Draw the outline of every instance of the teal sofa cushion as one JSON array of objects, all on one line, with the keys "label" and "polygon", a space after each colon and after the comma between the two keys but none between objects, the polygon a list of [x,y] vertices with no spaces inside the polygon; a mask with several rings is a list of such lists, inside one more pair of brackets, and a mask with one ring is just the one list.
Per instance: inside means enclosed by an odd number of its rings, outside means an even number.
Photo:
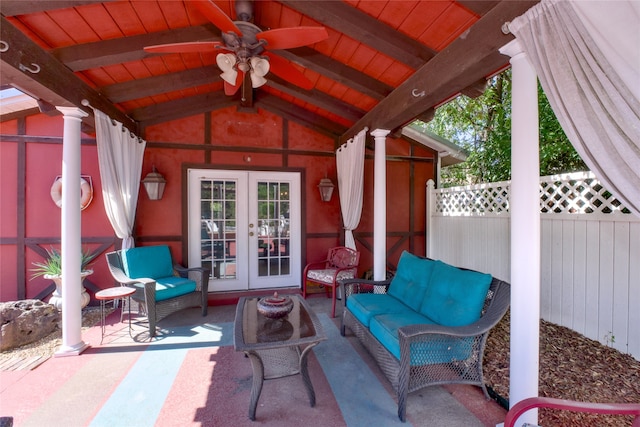
[{"label": "teal sofa cushion", "polygon": [[388,294],[362,293],[364,294],[355,294],[347,298],[347,307],[357,320],[365,326],[369,328],[370,319],[376,315],[386,313],[401,313],[410,311],[408,307],[398,300]]},{"label": "teal sofa cushion", "polygon": [[389,288],[388,293],[416,311],[419,311],[429,284],[436,261],[425,258],[419,257],[408,252],[404,251],[401,255],[396,273],[391,282]]},{"label": "teal sofa cushion", "polygon": [[[467,359],[471,353],[474,337],[459,337],[439,336],[435,335],[429,341],[410,344],[410,365],[415,366],[443,363]],[[434,322],[424,316],[412,311],[401,314],[385,314],[374,316],[370,323],[370,332],[387,350],[399,360],[400,356],[399,338],[398,331],[401,327],[419,324],[433,324]]]},{"label": "teal sofa cushion", "polygon": [[124,270],[128,277],[135,279],[140,278],[147,278],[156,279],[171,276],[173,276],[173,266],[170,252],[168,246],[163,245],[157,246],[147,246],[127,249],[122,251],[122,257]]},{"label": "teal sofa cushion", "polygon": [[462,326],[470,324],[478,320],[489,288],[492,280],[491,275],[473,271],[460,269],[437,260],[429,284],[426,291],[419,312],[436,323],[446,326]]}]

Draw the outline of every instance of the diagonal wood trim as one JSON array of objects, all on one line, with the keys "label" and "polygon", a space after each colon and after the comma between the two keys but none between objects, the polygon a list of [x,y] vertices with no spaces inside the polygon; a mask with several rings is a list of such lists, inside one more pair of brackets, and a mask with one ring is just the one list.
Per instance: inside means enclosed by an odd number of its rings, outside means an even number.
[{"label": "diagonal wood trim", "polygon": [[456,2],[460,4],[464,7],[480,16],[482,16],[494,7],[501,1],[498,0],[456,0]]},{"label": "diagonal wood trim", "polygon": [[415,69],[419,68],[432,58],[436,52],[413,39],[397,31],[385,24],[342,1],[309,1],[279,0],[285,5],[329,27],[338,29],[342,33],[370,47]]},{"label": "diagonal wood trim", "polygon": [[107,40],[76,45],[54,49],[50,53],[73,71],[80,71],[133,61],[160,55],[153,53],[148,53],[143,50],[144,47],[153,45],[197,41],[222,41],[214,25],[207,24],[202,26],[190,27]]},{"label": "diagonal wood trim", "polygon": [[[406,124],[425,111],[476,82],[479,75],[487,76],[508,63],[508,58],[498,53],[498,48],[513,40],[512,34],[504,35],[500,29],[503,23],[509,21],[525,12],[539,2],[526,0],[504,0],[470,28],[466,36],[457,39],[397,88],[353,126],[339,140],[344,143],[366,125],[370,129],[393,129]],[[415,96],[424,91],[424,95]]]},{"label": "diagonal wood trim", "polygon": [[308,47],[301,47],[285,50],[274,50],[273,52],[287,59],[324,76],[360,92],[379,101],[392,92],[394,88],[376,79],[353,68],[320,53]]}]

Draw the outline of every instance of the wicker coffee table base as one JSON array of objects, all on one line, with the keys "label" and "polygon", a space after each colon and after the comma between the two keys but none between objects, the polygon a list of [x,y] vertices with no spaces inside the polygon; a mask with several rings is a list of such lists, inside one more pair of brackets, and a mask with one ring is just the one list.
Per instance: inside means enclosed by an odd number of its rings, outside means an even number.
[{"label": "wicker coffee table base", "polygon": [[253,379],[250,399],[249,414],[249,418],[253,421],[255,421],[256,410],[258,401],[261,394],[264,381],[274,379],[300,374],[303,380],[309,399],[311,407],[314,407],[316,401],[314,389],[308,371],[308,363],[307,361],[310,350],[318,343],[314,343],[302,348],[295,346],[255,351],[245,351],[245,353],[250,359],[253,372]]}]

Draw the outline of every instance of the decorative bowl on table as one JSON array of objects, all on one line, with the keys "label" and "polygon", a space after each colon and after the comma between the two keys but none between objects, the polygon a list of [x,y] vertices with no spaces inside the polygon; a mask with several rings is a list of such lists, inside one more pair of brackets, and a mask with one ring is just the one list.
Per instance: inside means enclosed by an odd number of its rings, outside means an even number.
[{"label": "decorative bowl on table", "polygon": [[259,299],[257,303],[257,309],[259,313],[268,318],[273,319],[280,319],[288,315],[292,311],[294,303],[289,296],[279,296],[276,291],[273,296],[270,296]]}]

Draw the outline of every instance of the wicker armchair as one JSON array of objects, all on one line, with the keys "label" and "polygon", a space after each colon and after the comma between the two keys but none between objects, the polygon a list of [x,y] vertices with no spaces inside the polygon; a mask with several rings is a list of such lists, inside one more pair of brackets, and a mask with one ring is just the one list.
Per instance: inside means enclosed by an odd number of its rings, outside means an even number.
[{"label": "wicker armchair", "polygon": [[[150,336],[154,337],[156,333],[156,326],[157,322],[175,312],[186,308],[198,306],[202,307],[202,316],[206,316],[208,311],[208,292],[209,270],[202,268],[185,268],[177,264],[172,265],[168,247],[164,246],[157,247],[145,247],[114,251],[106,254],[107,264],[114,279],[122,285],[136,288],[136,292],[131,298],[142,305],[148,318]],[[132,268],[127,268],[126,256],[132,254],[125,251],[146,251],[155,261],[162,259],[170,264],[164,267],[164,271],[173,271],[173,276],[163,278],[155,277],[142,277],[138,274],[131,274],[135,277],[129,277],[128,273]],[[183,284],[190,286],[188,292],[177,292],[175,288]],[[170,292],[169,296],[159,294],[168,290]],[[195,290],[192,288],[195,281]]]},{"label": "wicker armchair", "polygon": [[[481,318],[474,323],[465,326],[451,327],[434,324],[417,324],[403,327],[398,330],[401,356],[399,359],[387,350],[355,317],[346,307],[349,296],[358,293],[386,293],[392,280],[378,281],[359,279],[349,279],[341,281],[343,300],[343,313],[341,333],[344,337],[347,326],[376,360],[380,368],[397,392],[399,418],[404,422],[406,418],[406,401],[408,393],[430,386],[451,383],[470,384],[480,386],[488,400],[489,396],[483,378],[482,361],[487,338],[490,330],[497,324],[506,312],[510,303],[510,285],[503,281],[493,278],[486,296]],[[453,356],[450,360],[443,362],[443,347],[449,351],[454,347]]]},{"label": "wicker armchair", "polygon": [[303,298],[306,298],[307,292],[307,283],[311,283],[325,287],[328,298],[329,292],[331,288],[332,306],[332,317],[335,317],[336,297],[336,292],[339,286],[338,280],[356,277],[360,254],[359,252],[349,248],[340,246],[340,247],[329,248],[326,259],[319,261],[307,264],[303,273]]}]

